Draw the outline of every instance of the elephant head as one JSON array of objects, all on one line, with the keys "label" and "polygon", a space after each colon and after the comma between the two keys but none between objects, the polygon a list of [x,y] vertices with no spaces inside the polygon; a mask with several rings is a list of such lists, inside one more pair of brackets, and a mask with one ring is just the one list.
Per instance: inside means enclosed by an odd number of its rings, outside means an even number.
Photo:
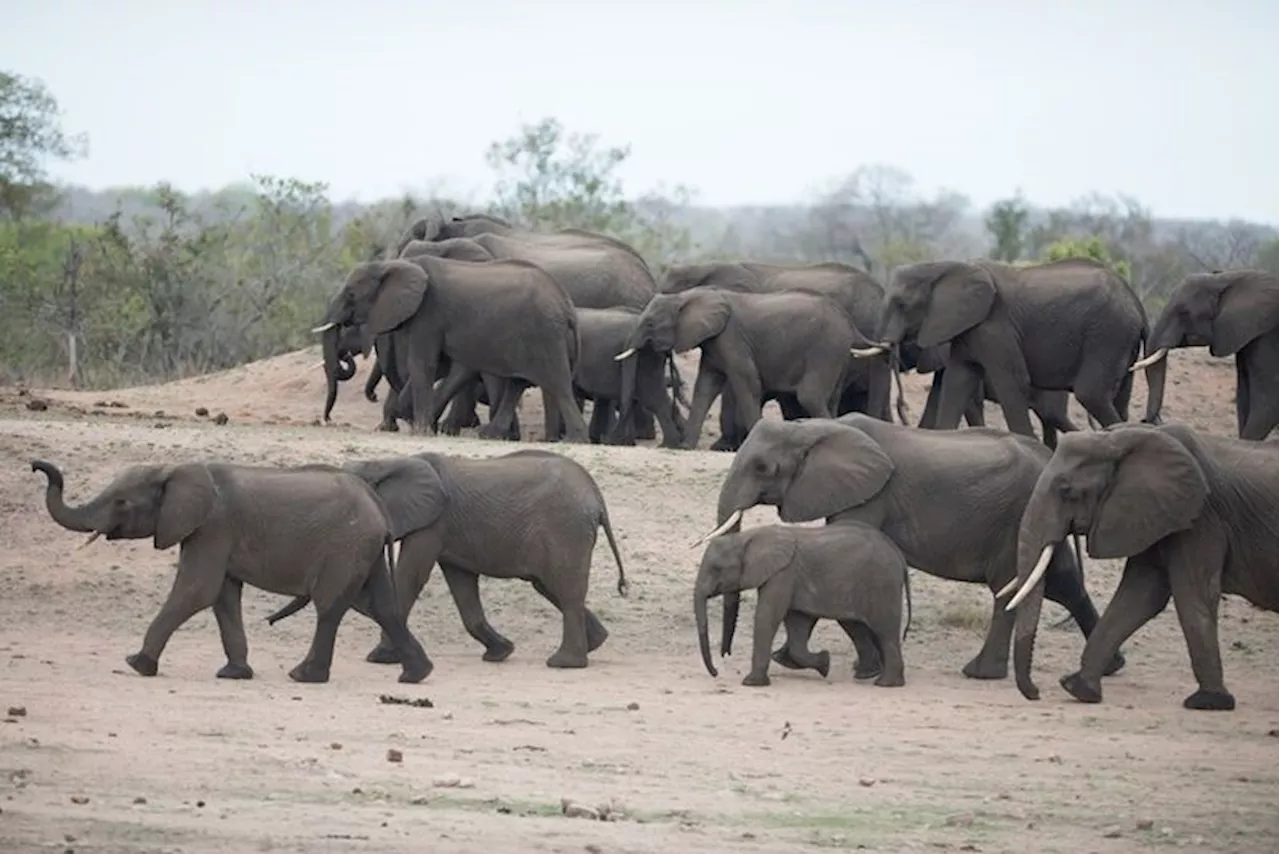
[{"label": "elephant head", "polygon": [[1048,464],[1040,475],[1021,520],[1018,538],[1018,577],[1007,589],[1018,588],[1005,610],[1018,608],[1014,654],[1017,685],[1027,699],[1037,699],[1038,691],[1031,679],[1032,655],[1044,592],[1044,577],[1055,549],[1070,533],[1087,537],[1087,553],[1098,559],[1123,558],[1140,554],[1170,535],[1191,528],[1204,510],[1209,486],[1200,466],[1175,433],[1184,428],[1121,423],[1101,431],[1064,434]]},{"label": "elephant head", "polygon": [[913,337],[918,347],[927,349],[946,343],[982,322],[989,314],[995,302],[996,288],[990,272],[984,267],[971,263],[947,261],[913,264],[898,268],[886,293],[876,336],[878,347],[887,350]]},{"label": "elephant head", "polygon": [[50,462],[36,460],[31,463],[32,469],[47,476],[46,507],[53,520],[68,530],[91,534],[90,542],[105,534],[107,540],[153,538],[155,549],[166,549],[183,541],[197,530],[214,510],[216,492],[214,483],[206,466],[199,463],[133,466],[121,473],[94,498],[79,506],[72,507],[65,504],[63,496],[64,481],[60,470]]},{"label": "elephant head", "polygon": [[444,216],[438,212],[434,212],[416,220],[407,227],[396,246],[395,257],[401,257],[407,245],[413,241],[434,241],[440,238],[440,233],[444,224]]},{"label": "elephant head", "polygon": [[701,655],[705,667],[713,677],[719,674],[712,661],[708,629],[707,602],[710,597],[725,595],[725,618],[721,651],[722,657],[730,653],[737,615],[736,606],[730,623],[729,602],[738,600],[740,591],[760,588],[773,576],[789,566],[795,556],[796,544],[794,535],[774,525],[749,531],[730,534],[713,538],[704,551],[695,581],[694,606]]},{"label": "elephant head", "polygon": [[680,293],[655,295],[646,306],[626,344],[624,351],[615,357],[620,362],[646,346],[660,353],[681,353],[698,346],[723,332],[731,316],[729,299],[722,293],[713,290],[696,289]]},{"label": "elephant head", "polygon": [[[750,429],[722,482],[717,509],[718,527],[701,539],[712,539],[738,528],[746,510],[758,505],[775,505],[782,520],[789,523],[815,521],[867,503],[880,494],[888,484],[895,469],[891,459],[870,436],[858,429],[830,419],[808,419],[788,422],[759,421]],[[723,649],[730,643],[740,601],[738,593],[725,594]]]},{"label": "elephant head", "polygon": [[392,331],[413,317],[420,308],[427,291],[428,279],[424,268],[410,261],[397,259],[360,264],[353,269],[339,292],[330,303],[322,323],[312,332],[323,333],[337,327],[361,326],[366,328],[365,334],[372,338]]},{"label": "elephant head", "polygon": [[[1277,330],[1277,311],[1280,300],[1276,276],[1258,270],[1235,270],[1192,275],[1185,278],[1170,298],[1155,325],[1146,347],[1147,356],[1133,365],[1132,371],[1163,363],[1170,349],[1185,347],[1208,346],[1213,357],[1222,357],[1236,354],[1254,339]],[[1165,375],[1162,369],[1154,378],[1148,373],[1150,391],[1145,420],[1156,424],[1162,404]]]},{"label": "elephant head", "polygon": [[372,336],[367,334],[366,327],[354,325],[342,326],[334,325],[323,330],[321,338],[326,385],[326,396],[322,419],[329,423],[331,411],[336,400],[338,383],[350,380],[356,374],[355,355],[367,358],[372,348],[373,342]]}]

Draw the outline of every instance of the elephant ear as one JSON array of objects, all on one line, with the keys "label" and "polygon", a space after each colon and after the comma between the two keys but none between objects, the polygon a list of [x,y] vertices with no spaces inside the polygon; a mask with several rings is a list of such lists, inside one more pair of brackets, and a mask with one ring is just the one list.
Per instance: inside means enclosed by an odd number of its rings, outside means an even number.
[{"label": "elephant ear", "polygon": [[1210,351],[1213,356],[1220,357],[1235,354],[1255,338],[1277,329],[1277,313],[1280,306],[1280,292],[1277,288],[1277,277],[1266,274],[1250,273],[1242,276],[1225,289],[1220,298],[1213,322]]},{"label": "elephant ear", "polygon": [[1088,554],[1099,559],[1129,557],[1141,553],[1169,535],[1190,528],[1201,513],[1208,496],[1208,486],[1200,466],[1185,446],[1162,428],[1134,425],[1117,429],[1105,439],[1117,455],[1109,486],[1098,502],[1087,538]]},{"label": "elephant ear", "polygon": [[216,491],[214,483],[206,465],[199,463],[188,463],[171,468],[163,481],[162,492],[154,536],[154,547],[163,550],[174,546],[193,534],[207,518],[213,509]]},{"label": "elephant ear", "polygon": [[743,566],[741,589],[746,590],[759,588],[775,575],[788,567],[793,560],[797,546],[794,532],[781,526],[767,526],[746,533],[747,542],[742,554]]},{"label": "elephant ear", "polygon": [[428,286],[427,274],[422,266],[411,262],[393,261],[382,266],[376,289],[372,295],[368,315],[368,328],[370,333],[375,336],[391,331],[406,322],[419,310]]},{"label": "elephant ear", "polygon": [[947,342],[983,321],[989,314],[995,301],[996,289],[990,274],[986,269],[976,266],[963,265],[955,267],[942,275],[933,285],[928,308],[917,338],[920,348],[928,348]]},{"label": "elephant ear", "polygon": [[376,492],[386,508],[393,539],[399,540],[410,533],[431,526],[440,518],[447,504],[447,498],[444,485],[434,467],[426,461],[411,457],[398,457],[348,463],[343,467],[365,480]]},{"label": "elephant ear", "polygon": [[778,512],[782,520],[789,523],[819,520],[866,503],[879,493],[888,482],[895,469],[893,462],[870,436],[856,428],[823,420],[803,422],[795,425],[796,440],[804,447],[803,456],[784,492]]},{"label": "elephant ear", "polygon": [[730,314],[730,306],[727,298],[720,294],[700,293],[694,291],[692,296],[686,301],[679,312],[676,322],[674,350],[678,353],[686,351],[698,346],[708,339],[716,336],[723,332],[728,322]]}]

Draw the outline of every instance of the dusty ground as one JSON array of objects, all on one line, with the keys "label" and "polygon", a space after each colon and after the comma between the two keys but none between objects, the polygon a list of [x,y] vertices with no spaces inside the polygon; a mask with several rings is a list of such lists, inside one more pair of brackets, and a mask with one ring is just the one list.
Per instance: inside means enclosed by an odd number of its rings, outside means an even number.
[{"label": "dusty ground", "polygon": [[[1127,670],[1107,681],[1104,705],[1077,705],[1055,685],[1083,647],[1075,630],[1049,631],[1063,612],[1047,606],[1036,671],[1045,699],[1026,703],[1011,682],[967,681],[958,671],[980,646],[990,599],[981,591],[914,573],[915,619],[906,643],[907,687],[889,690],[852,682],[850,645],[825,625],[815,641],[834,653],[831,679],[774,669],[772,687],[740,687],[749,639],[712,680],[698,660],[689,596],[698,554],[687,545],[714,522],[714,496],[730,455],[557,445],[591,469],[606,494],[633,584],[629,600],[614,594],[611,560],[601,536],[590,599],[613,635],[583,672],[552,671],[542,664],[559,639],[556,613],[522,583],[481,583],[492,621],[518,644],[509,662],[488,665],[460,626],[443,582],[433,579],[411,619],[437,665],[424,685],[399,686],[395,669],[363,663],[375,631],[358,615],[343,624],[331,683],[302,687],[284,676],[307,648],[313,611],[271,628],[262,620],[283,598],[245,591],[255,681],[237,684],[212,678],[222,659],[212,616],[202,613],[173,637],[156,679],[139,678],[123,665],[169,588],[176,552],[157,553],[146,540],[75,548],[81,539],[54,526],[42,508],[43,481],[27,464],[39,456],[65,467],[69,501],[86,497],[126,463],[206,457],[280,464],[394,454],[429,446],[476,456],[508,452],[511,445],[372,433],[379,411],[349,382],[334,414],[349,426],[312,427],[323,399],[316,350],[162,387],[93,393],[0,390],[0,606],[0,709],[13,706],[0,731],[0,851],[82,851],[785,852],[812,849],[1117,852],[1162,848],[1250,852],[1277,848],[1277,618],[1234,599],[1223,603],[1222,653],[1239,708],[1232,714],[1189,713],[1179,703],[1194,685],[1172,608],[1129,642]],[[1233,426],[1231,365],[1196,354],[1174,353],[1167,415],[1224,434]],[[604,823],[560,814],[564,796],[591,806],[612,802],[622,819]],[[1115,588],[1117,565],[1090,561],[1089,586],[1101,608]],[[432,700],[432,709],[381,704],[382,693]],[[537,395],[528,396],[521,417],[539,431]],[[908,378],[913,414],[920,411],[922,381]],[[51,401],[47,411],[28,410],[31,398]],[[1140,413],[1145,391],[1140,380],[1132,417]],[[756,510],[748,523],[771,522],[771,513]],[[453,774],[464,786],[435,787]]]}]

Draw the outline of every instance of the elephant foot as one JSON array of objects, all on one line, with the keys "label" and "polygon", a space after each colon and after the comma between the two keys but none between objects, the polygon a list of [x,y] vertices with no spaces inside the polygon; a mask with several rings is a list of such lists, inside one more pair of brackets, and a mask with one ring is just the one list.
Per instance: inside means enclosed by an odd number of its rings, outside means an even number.
[{"label": "elephant foot", "polygon": [[1118,652],[1113,656],[1111,661],[1106,667],[1103,672],[1103,676],[1110,676],[1120,671],[1126,665],[1126,659],[1122,653]]},{"label": "elephant foot", "polygon": [[377,426],[376,430],[382,432],[399,432],[399,426],[393,422],[390,423],[384,422]]},{"label": "elephant foot", "polygon": [[1227,691],[1211,691],[1203,689],[1199,689],[1184,700],[1183,705],[1185,709],[1208,711],[1231,711],[1235,709],[1235,697]]},{"label": "elephant foot", "polygon": [[1102,699],[1102,692],[1099,684],[1086,680],[1080,673],[1076,672],[1065,676],[1060,679],[1061,686],[1078,701],[1086,703],[1100,703]]},{"label": "elephant foot", "polygon": [[824,649],[818,652],[814,657],[814,662],[813,667],[824,679],[828,677],[830,670],[830,656],[829,651]]},{"label": "elephant foot", "polygon": [[401,663],[401,659],[400,652],[393,647],[379,644],[366,655],[366,661],[371,663],[382,664],[396,664]]},{"label": "elephant foot", "polygon": [[293,681],[301,683],[326,683],[329,679],[329,668],[312,661],[304,661],[289,671],[289,676]]},{"label": "elephant foot", "polygon": [[731,441],[727,440],[723,437],[721,437],[714,442],[710,447],[710,450],[715,451],[733,452],[737,450],[736,444]]},{"label": "elephant foot", "polygon": [[600,648],[605,642],[609,636],[608,630],[597,621],[588,620],[587,631],[588,652],[593,652]]},{"label": "elephant foot", "polygon": [[433,663],[424,655],[411,663],[407,663],[402,666],[402,671],[398,679],[398,683],[411,684],[416,684],[424,681],[434,668]]},{"label": "elephant foot", "polygon": [[901,673],[891,674],[883,673],[876,680],[874,684],[878,687],[885,687],[889,688],[896,687],[903,687],[905,683],[904,675]]},{"label": "elephant foot", "polygon": [[994,662],[987,661],[980,655],[968,663],[962,668],[963,675],[969,678],[984,680],[995,680],[1007,678],[1008,673],[1008,661]]},{"label": "elephant foot", "polygon": [[145,653],[140,652],[126,656],[126,662],[134,671],[143,676],[150,677],[157,675],[158,671],[158,661]]},{"label": "elephant foot", "polygon": [[494,427],[491,421],[478,431],[478,437],[485,440],[491,440],[500,441],[509,440],[510,437],[508,431],[502,430]]},{"label": "elephant foot", "polygon": [[883,668],[882,663],[878,660],[865,662],[860,658],[855,661],[853,677],[856,681],[863,681],[881,676]]},{"label": "elephant foot", "polygon": [[246,663],[231,663],[229,662],[217,671],[216,677],[224,679],[248,680],[253,678],[254,673],[251,667]]},{"label": "elephant foot", "polygon": [[750,687],[761,687],[770,685],[771,681],[767,673],[761,673],[749,672],[743,679],[741,684]]},{"label": "elephant foot", "polygon": [[1040,692],[1037,685],[1029,678],[1025,679],[1019,676],[1016,679],[1017,688],[1024,698],[1030,701],[1038,701],[1040,698]]},{"label": "elephant foot", "polygon": [[461,429],[458,425],[446,422],[440,430],[443,435],[455,437],[460,435]]},{"label": "elephant foot", "polygon": [[587,656],[584,654],[573,654],[563,649],[558,650],[545,661],[548,667],[565,669],[584,668],[588,666]]},{"label": "elephant foot", "polygon": [[505,661],[513,653],[515,648],[513,643],[508,641],[502,644],[494,644],[487,647],[485,652],[482,657],[483,661],[494,663]]},{"label": "elephant foot", "polygon": [[682,446],[682,439],[678,438],[664,438],[660,446],[661,448],[668,449],[680,449]]},{"label": "elephant foot", "polygon": [[788,648],[784,646],[772,652],[771,658],[774,662],[785,668],[795,670],[803,669],[802,665],[797,662],[792,657]]}]

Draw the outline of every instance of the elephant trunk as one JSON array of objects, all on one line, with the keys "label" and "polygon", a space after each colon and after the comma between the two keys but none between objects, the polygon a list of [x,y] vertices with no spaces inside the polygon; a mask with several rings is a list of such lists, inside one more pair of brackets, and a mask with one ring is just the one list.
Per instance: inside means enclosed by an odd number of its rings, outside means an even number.
[{"label": "elephant trunk", "polygon": [[621,383],[619,404],[619,418],[624,421],[630,415],[636,392],[636,378],[639,361],[646,354],[637,354],[633,357],[625,358],[621,364]]},{"label": "elephant trunk", "polygon": [[1145,348],[1147,356],[1134,364],[1130,371],[1143,367],[1148,390],[1148,395],[1145,414],[1143,419],[1145,423],[1159,424],[1167,373],[1167,355],[1169,350],[1181,346],[1183,342],[1184,335],[1172,313],[1167,310],[1159,319],[1148,340]]},{"label": "elephant trunk", "polygon": [[1167,375],[1167,358],[1160,358],[1159,360],[1145,367],[1145,377],[1148,391],[1147,403],[1143,422],[1153,424],[1159,424]]},{"label": "elephant trunk", "polygon": [[348,380],[354,375],[356,369],[354,360],[350,354],[339,353],[339,341],[343,327],[334,325],[324,330],[322,336],[323,365],[326,379],[326,395],[323,413],[323,420],[329,423],[331,411],[336,401],[338,383]]},{"label": "elephant trunk", "polygon": [[100,496],[79,507],[70,507],[65,504],[63,495],[64,481],[61,472],[54,464],[40,460],[31,462],[32,470],[42,472],[48,479],[46,491],[46,507],[52,519],[61,526],[72,531],[84,533],[107,533],[109,526],[104,516],[104,510],[110,500],[104,496]]},{"label": "elephant trunk", "polygon": [[1039,691],[1032,678],[1034,648],[1043,602],[1046,574],[1056,552],[1064,547],[1068,529],[1060,502],[1052,495],[1049,485],[1053,479],[1047,469],[1041,477],[1023,515],[1019,531],[1017,553],[1018,576],[1002,593],[1012,589],[1017,591],[1006,606],[1006,610],[1017,608],[1015,625],[1014,656],[1015,677],[1018,689],[1027,700],[1039,699]]},{"label": "elephant trunk", "polygon": [[694,600],[695,619],[699,636],[699,644],[702,660],[709,674],[714,677],[719,674],[712,660],[709,637],[707,606],[709,594],[704,583],[700,581],[695,587]]}]

